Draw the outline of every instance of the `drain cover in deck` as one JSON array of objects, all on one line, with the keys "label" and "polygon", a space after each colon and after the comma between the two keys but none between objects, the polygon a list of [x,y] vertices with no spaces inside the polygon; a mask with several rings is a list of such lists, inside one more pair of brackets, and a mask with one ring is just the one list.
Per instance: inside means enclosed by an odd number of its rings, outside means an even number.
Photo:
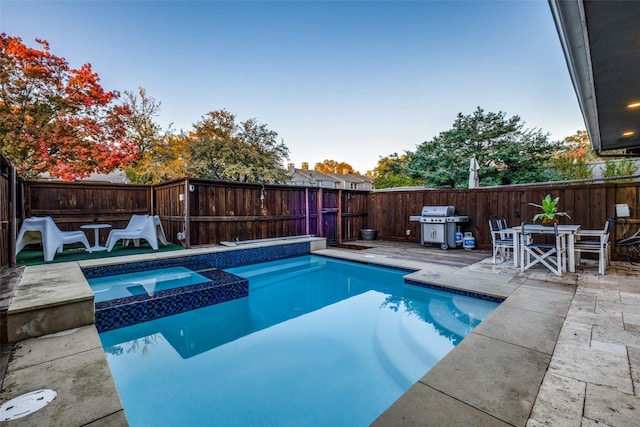
[{"label": "drain cover in deck", "polygon": [[17,397],[6,402],[0,406],[0,422],[14,420],[25,416],[35,412],[42,408],[55,399],[57,394],[54,390],[48,389],[39,390],[24,394]]}]

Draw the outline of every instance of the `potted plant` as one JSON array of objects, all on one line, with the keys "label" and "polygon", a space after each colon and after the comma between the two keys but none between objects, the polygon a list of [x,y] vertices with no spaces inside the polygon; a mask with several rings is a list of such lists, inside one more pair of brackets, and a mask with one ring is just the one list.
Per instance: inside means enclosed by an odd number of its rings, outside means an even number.
[{"label": "potted plant", "polygon": [[531,205],[539,208],[543,211],[533,216],[533,223],[540,219],[543,225],[552,225],[558,222],[558,217],[563,216],[571,218],[567,212],[559,212],[557,205],[559,201],[559,197],[552,199],[550,194],[547,194],[542,200],[541,204],[529,203]]}]

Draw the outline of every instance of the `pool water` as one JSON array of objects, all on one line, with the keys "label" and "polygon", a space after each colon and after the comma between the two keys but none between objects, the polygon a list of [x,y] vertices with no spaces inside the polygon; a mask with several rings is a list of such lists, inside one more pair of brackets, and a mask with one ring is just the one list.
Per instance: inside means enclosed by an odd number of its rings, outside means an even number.
[{"label": "pool water", "polygon": [[406,272],[313,256],[285,260],[226,270],[249,280],[249,297],[228,302],[100,334],[107,358],[131,426],[288,425],[297,426],[368,425],[375,419],[497,307],[496,303],[404,284],[402,277]]},{"label": "pool water", "polygon": [[139,295],[153,295],[157,292],[189,285],[208,282],[210,279],[188,269],[184,267],[172,267],[162,269],[152,270],[88,279],[88,282],[94,294],[95,302],[100,302],[114,299]]}]

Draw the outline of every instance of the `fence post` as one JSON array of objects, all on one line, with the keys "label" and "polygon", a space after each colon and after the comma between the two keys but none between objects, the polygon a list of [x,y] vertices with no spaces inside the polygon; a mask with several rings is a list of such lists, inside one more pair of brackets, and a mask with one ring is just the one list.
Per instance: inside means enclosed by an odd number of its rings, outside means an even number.
[{"label": "fence post", "polygon": [[318,187],[317,204],[317,223],[318,237],[324,237],[323,226],[323,191],[322,187]]},{"label": "fence post", "polygon": [[310,234],[310,229],[309,208],[309,188],[305,186],[305,234],[308,235]]},{"label": "fence post", "polygon": [[189,179],[185,179],[184,196],[184,229],[186,234],[185,239],[185,248],[191,248],[190,235],[190,227],[189,220],[190,216],[189,207]]},{"label": "fence post", "polygon": [[337,218],[336,225],[337,243],[338,247],[341,245],[342,241],[342,204],[343,206],[342,199],[344,194],[342,189],[338,189],[338,195]]},{"label": "fence post", "polygon": [[16,252],[17,222],[17,194],[16,196],[17,188],[17,181],[16,170],[11,164],[9,167],[9,186],[10,196],[9,211],[10,221],[9,234],[10,232],[9,241],[9,265],[12,267],[16,266],[17,259]]},{"label": "fence post", "polygon": [[149,209],[151,217],[155,215],[154,203],[155,195],[155,185],[153,184],[149,186],[149,191],[150,195],[149,197],[150,205]]}]

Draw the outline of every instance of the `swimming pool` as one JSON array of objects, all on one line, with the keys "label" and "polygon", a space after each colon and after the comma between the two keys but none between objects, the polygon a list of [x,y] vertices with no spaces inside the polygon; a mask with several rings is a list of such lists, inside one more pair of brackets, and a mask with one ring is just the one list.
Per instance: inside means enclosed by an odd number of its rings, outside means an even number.
[{"label": "swimming pool", "polygon": [[132,426],[169,425],[368,425],[497,307],[497,303],[404,284],[402,277],[408,272],[363,265],[313,255],[230,269],[226,272],[249,279],[249,296],[220,304],[103,333],[100,337],[129,421]]}]

